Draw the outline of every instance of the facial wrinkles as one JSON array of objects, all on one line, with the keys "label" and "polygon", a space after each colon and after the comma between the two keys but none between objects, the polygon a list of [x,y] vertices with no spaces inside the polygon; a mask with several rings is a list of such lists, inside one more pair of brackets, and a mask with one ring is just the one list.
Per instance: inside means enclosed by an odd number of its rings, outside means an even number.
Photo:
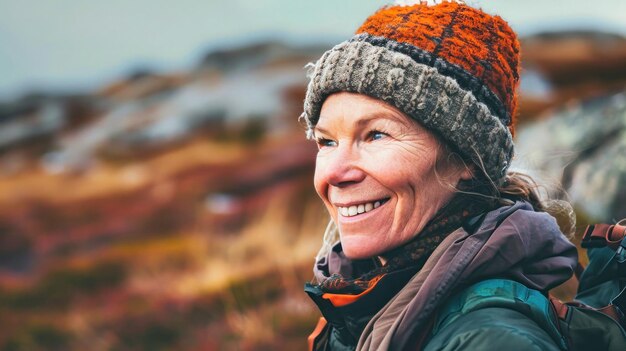
[{"label": "facial wrinkles", "polygon": [[[438,173],[447,174],[447,169],[437,169],[439,153],[441,151],[439,141],[435,138],[433,134],[427,133],[419,124],[417,128],[413,128],[410,134],[402,138],[402,142],[397,145],[403,149],[405,153],[398,153],[410,160],[412,155],[429,161],[423,169],[427,172],[421,177],[417,183],[410,182],[406,184],[411,196],[407,197],[414,201],[409,204],[404,203],[412,208],[404,210],[396,213],[395,218],[394,228],[406,225],[406,220],[402,217],[405,210],[410,213],[412,209],[419,211],[421,215],[416,217],[420,220],[413,224],[416,231],[420,231],[436,213],[435,209],[439,208],[449,199],[441,194],[441,190],[446,180],[439,177]],[[410,177],[410,174],[406,174],[405,177]]]},{"label": "facial wrinkles", "polygon": [[[363,258],[373,254],[381,254],[408,241],[418,233],[447,199],[449,195],[439,179],[436,169],[440,143],[436,137],[412,119],[381,102],[359,96],[341,92],[341,96],[329,97],[322,109],[322,114],[314,131],[315,136],[329,141],[322,141],[316,165],[315,186],[331,215],[339,226],[341,237],[351,255]],[[337,204],[363,204],[383,199],[389,199],[376,214],[364,215],[363,219],[343,217]]]},{"label": "facial wrinkles", "polygon": [[[430,180],[435,178],[434,163],[427,164],[427,172],[417,183],[409,182],[404,186],[404,191],[411,196],[407,196],[402,197],[403,201],[397,204],[400,208],[400,211],[395,212],[392,227],[394,232],[398,232],[401,228],[410,224],[410,225],[416,233],[424,227],[426,220],[430,218],[429,214],[431,214],[429,210],[433,207],[432,201],[437,200],[432,198],[432,187]],[[414,147],[410,144],[402,144],[406,151],[419,155],[424,155],[424,152],[431,151],[422,149],[417,146]],[[405,218],[405,216],[414,212],[418,210],[421,216],[414,218]],[[405,177],[410,177],[410,174],[406,174]],[[429,187],[424,184],[431,184]],[[411,200],[410,202],[405,200]]]},{"label": "facial wrinkles", "polygon": [[[401,231],[404,226],[410,225],[417,231],[425,225],[424,221],[413,222],[419,218],[406,218],[412,211],[417,210],[424,214],[429,213],[429,207],[423,208],[424,202],[414,201],[418,197],[422,199],[431,199],[431,189],[422,185],[437,177],[434,170],[436,155],[436,150],[432,150],[432,137],[420,130],[412,130],[403,134],[396,131],[401,130],[405,128],[399,128],[399,123],[392,121],[386,120],[384,128],[377,128],[383,130],[389,130],[391,135],[390,140],[386,143],[382,140],[373,148],[373,152],[386,152],[393,153],[396,157],[392,162],[411,162],[411,156],[425,158],[432,158],[433,161],[428,163],[425,167],[427,171],[425,177],[427,179],[421,179],[418,183],[408,182],[399,189],[393,186],[390,187],[394,192],[396,199],[400,199],[397,204],[400,210],[395,212],[391,221],[391,230],[385,233],[386,236]],[[413,174],[407,173],[402,176],[409,178]],[[372,176],[375,180],[383,184],[385,182]],[[375,123],[372,128],[377,129]],[[404,191],[404,196],[399,193]],[[372,156],[370,155],[363,155],[366,157]]]},{"label": "facial wrinkles", "polygon": [[[355,158],[360,159],[373,159],[371,153],[389,152],[394,154],[393,162],[408,162],[409,154],[422,157],[426,154],[434,151],[428,149],[428,136],[420,127],[412,124],[416,123],[404,117],[400,116],[392,109],[382,106],[387,111],[381,112],[379,111],[371,116],[361,119],[356,124],[346,120],[344,113],[334,117],[334,125],[340,125],[340,128],[325,127],[323,121],[331,118],[320,118],[320,122],[316,128],[316,135],[338,142],[337,147],[352,147],[356,149],[349,152],[362,153]],[[370,129],[382,132],[388,135],[383,140],[377,140],[375,145],[368,143],[366,134]],[[410,190],[413,195],[417,194],[417,189],[411,188]],[[363,200],[373,200],[366,196]],[[402,152],[393,152],[400,148]],[[410,173],[404,176],[411,177]],[[342,102],[342,107],[347,107]],[[380,181],[371,175],[375,180]],[[324,156],[322,151],[320,155]],[[352,144],[347,146],[344,144]]]}]

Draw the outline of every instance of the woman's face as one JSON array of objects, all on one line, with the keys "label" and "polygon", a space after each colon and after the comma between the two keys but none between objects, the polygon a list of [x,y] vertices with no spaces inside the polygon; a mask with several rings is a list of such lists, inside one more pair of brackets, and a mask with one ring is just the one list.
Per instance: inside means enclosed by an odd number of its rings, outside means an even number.
[{"label": "woman's face", "polygon": [[441,146],[433,134],[394,107],[380,100],[354,93],[341,92],[332,95],[325,100],[314,133],[319,149],[317,157],[314,181],[315,188],[338,227],[344,252],[349,258],[358,259],[373,257],[384,253],[407,242],[422,230],[431,217],[450,199],[459,180],[470,178],[470,171],[438,161]]}]

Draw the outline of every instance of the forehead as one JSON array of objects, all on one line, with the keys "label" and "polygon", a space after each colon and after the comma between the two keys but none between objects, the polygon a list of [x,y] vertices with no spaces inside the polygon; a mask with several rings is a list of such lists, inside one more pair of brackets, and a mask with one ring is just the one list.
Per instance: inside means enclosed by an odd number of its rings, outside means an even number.
[{"label": "forehead", "polygon": [[357,126],[367,125],[373,122],[394,122],[405,127],[410,127],[419,128],[418,124],[398,109],[395,107],[381,100],[370,97],[366,95],[346,92],[339,92],[331,95],[327,98],[322,106],[319,119],[316,127],[321,126],[331,125],[344,122]]}]

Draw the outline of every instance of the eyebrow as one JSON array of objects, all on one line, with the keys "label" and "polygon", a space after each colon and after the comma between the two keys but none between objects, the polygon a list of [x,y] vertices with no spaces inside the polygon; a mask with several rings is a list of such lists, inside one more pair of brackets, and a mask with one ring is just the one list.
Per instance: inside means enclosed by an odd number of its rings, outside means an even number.
[{"label": "eyebrow", "polygon": [[316,134],[314,133],[318,131],[325,134],[329,134],[329,132],[325,129],[323,127],[319,127],[319,125],[315,125],[313,128],[313,133]]}]

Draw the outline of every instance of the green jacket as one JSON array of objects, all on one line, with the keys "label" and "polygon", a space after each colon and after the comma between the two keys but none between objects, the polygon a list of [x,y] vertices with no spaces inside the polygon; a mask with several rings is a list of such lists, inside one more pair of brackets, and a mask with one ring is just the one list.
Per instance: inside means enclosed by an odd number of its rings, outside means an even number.
[{"label": "green jacket", "polygon": [[424,349],[429,351],[446,350],[566,350],[567,346],[565,338],[559,329],[558,320],[547,297],[538,291],[530,289],[519,283],[509,280],[493,279],[483,281],[466,288],[448,300],[438,311],[432,330],[432,335]]},{"label": "green jacket", "polygon": [[[413,350],[420,347],[426,350],[556,350],[563,349],[559,340],[525,312],[525,307],[516,310],[508,307],[514,305],[486,307],[462,313],[453,319],[437,319],[444,307],[449,305],[455,295],[474,283],[496,278],[504,278],[514,281],[542,296],[571,277],[577,262],[576,248],[562,235],[554,218],[545,213],[535,212],[528,203],[519,202],[485,214],[477,229],[460,228],[448,236],[431,255],[417,273],[409,268],[383,276],[376,285],[348,304],[338,304],[316,284],[308,284],[304,289],[318,306],[328,324],[312,340],[314,350]],[[332,274],[349,275],[353,265],[342,253],[339,244],[324,258],[316,263],[315,272],[319,282]]]}]

